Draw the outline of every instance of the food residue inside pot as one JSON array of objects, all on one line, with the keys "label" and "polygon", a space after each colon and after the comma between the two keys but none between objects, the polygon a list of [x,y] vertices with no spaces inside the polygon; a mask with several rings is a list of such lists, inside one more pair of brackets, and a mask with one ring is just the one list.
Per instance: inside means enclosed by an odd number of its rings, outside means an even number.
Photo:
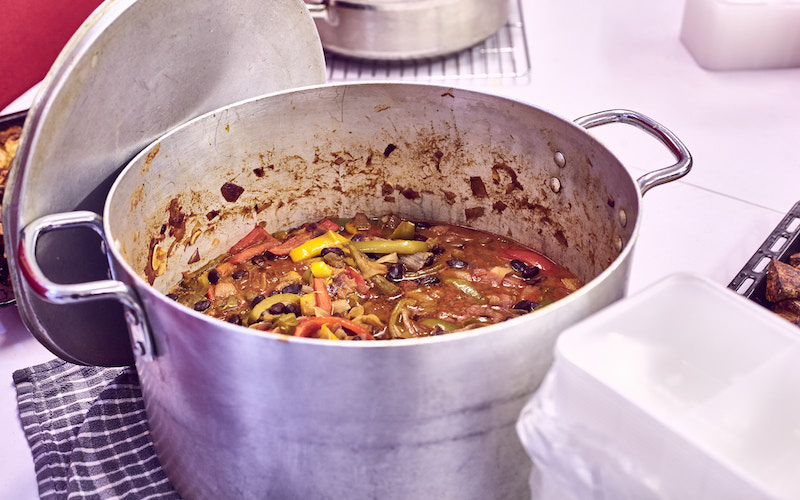
[{"label": "food residue inside pot", "polygon": [[583,284],[568,270],[535,251],[505,237],[472,228],[434,221],[408,220],[393,214],[374,219],[358,213],[354,218],[322,220],[271,234],[259,224],[226,252],[195,271],[186,273],[167,295],[185,306],[231,323],[280,334],[336,340],[385,340],[431,336],[494,324],[538,309],[577,290]]}]

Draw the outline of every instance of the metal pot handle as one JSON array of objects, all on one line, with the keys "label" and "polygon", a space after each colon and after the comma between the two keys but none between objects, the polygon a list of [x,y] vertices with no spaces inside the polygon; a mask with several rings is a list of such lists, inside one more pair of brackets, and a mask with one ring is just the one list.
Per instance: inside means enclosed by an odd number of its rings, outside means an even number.
[{"label": "metal pot handle", "polygon": [[120,281],[111,279],[72,284],[58,284],[47,278],[40,266],[36,257],[36,250],[39,238],[44,233],[61,229],[84,227],[94,230],[103,240],[109,267],[113,274],[112,258],[103,228],[102,218],[96,213],[89,211],[75,211],[44,216],[32,222],[21,230],[17,256],[21,275],[31,290],[44,300],[56,304],[66,304],[112,298],[122,302],[136,353],[146,361],[153,360],[153,344],[144,311],[131,287]]},{"label": "metal pot handle", "polygon": [[676,180],[686,175],[691,170],[692,162],[692,156],[684,144],[668,129],[654,120],[642,114],[628,110],[609,110],[580,117],[574,121],[578,125],[588,129],[592,127],[612,123],[623,123],[635,126],[647,132],[664,144],[673,154],[677,160],[675,164],[643,175],[637,179],[642,195],[653,187]]},{"label": "metal pot handle", "polygon": [[338,18],[336,15],[335,0],[303,0],[312,18],[324,20],[333,25],[338,25]]}]

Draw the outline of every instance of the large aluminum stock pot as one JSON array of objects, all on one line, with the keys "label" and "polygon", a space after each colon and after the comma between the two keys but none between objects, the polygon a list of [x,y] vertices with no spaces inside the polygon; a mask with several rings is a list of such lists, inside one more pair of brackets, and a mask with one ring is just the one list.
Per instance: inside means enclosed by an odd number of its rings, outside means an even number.
[{"label": "large aluminum stock pot", "polygon": [[[530,463],[513,430],[519,411],[549,368],[554,339],[563,328],[624,296],[633,247],[639,230],[641,194],[653,186],[686,175],[692,162],[688,152],[670,132],[646,117],[627,111],[604,112],[571,123],[532,106],[482,93],[426,85],[374,83],[318,86],[274,94],[218,109],[171,131],[136,156],[112,186],[102,220],[93,213],[75,212],[41,218],[23,230],[19,256],[23,275],[33,290],[52,301],[66,302],[113,296],[124,302],[155,449],[171,481],[186,498],[470,498],[517,499],[526,497]],[[352,216],[357,212],[376,214],[394,212],[417,218],[447,220],[512,236],[568,266],[586,285],[576,293],[537,312],[482,329],[415,341],[336,342],[280,336],[227,324],[179,305],[164,296],[197,250],[204,261],[220,254],[259,220],[271,231],[330,215]],[[115,279],[78,285],[55,285],[42,274],[32,256],[40,233],[76,225],[88,225],[105,236]],[[661,139],[679,162],[634,180],[619,161],[583,128],[614,121],[633,124]],[[144,275],[154,240],[167,249],[166,272],[150,285]],[[246,188],[236,203],[226,202],[219,189],[227,181]]]}]

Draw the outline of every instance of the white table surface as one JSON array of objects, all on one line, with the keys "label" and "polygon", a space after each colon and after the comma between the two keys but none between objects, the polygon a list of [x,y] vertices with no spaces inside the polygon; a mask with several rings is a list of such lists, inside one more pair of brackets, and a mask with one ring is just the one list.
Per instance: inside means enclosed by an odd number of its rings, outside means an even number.
[{"label": "white table surface", "polygon": [[[483,90],[520,99],[570,119],[610,108],[628,108],[645,114],[664,124],[683,140],[694,156],[694,170],[684,179],[652,189],[642,200],[643,224],[635,251],[629,291],[635,292],[677,271],[703,275],[725,287],[800,196],[800,69],[729,72],[709,72],[699,67],[679,39],[684,2],[680,0],[643,1],[639,0],[613,0],[605,2],[590,0],[522,0],[532,66],[530,84],[493,85]],[[54,358],[24,329],[15,306],[0,310],[0,421],[4,430],[0,435],[0,498],[29,499],[38,497],[32,458],[20,426],[11,374],[15,370]],[[629,126],[615,125],[592,129],[636,176],[672,163],[671,154],[648,135]],[[32,93],[18,100],[2,113],[27,108],[33,97]]]}]

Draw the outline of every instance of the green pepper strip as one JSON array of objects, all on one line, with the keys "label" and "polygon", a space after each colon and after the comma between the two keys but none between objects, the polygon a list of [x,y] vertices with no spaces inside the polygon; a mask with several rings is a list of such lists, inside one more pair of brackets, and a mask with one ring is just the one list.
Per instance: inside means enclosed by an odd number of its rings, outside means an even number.
[{"label": "green pepper strip", "polygon": [[412,299],[403,298],[397,303],[391,313],[388,324],[388,330],[392,338],[409,338],[410,336],[404,327],[400,325],[400,321],[402,310],[409,305],[410,305],[416,302]]},{"label": "green pepper strip", "polygon": [[444,268],[444,263],[440,263],[429,267],[415,272],[405,273],[403,276],[403,280],[413,280],[432,274],[434,274]]},{"label": "green pepper strip", "polygon": [[397,239],[410,240],[414,238],[415,230],[416,228],[414,224],[409,221],[404,220],[397,226],[389,237],[391,239]]},{"label": "green pepper strip", "polygon": [[433,318],[429,318],[421,321],[418,323],[421,325],[429,328],[436,329],[438,328],[446,332],[452,332],[461,328],[455,323]]},{"label": "green pepper strip", "polygon": [[486,298],[469,282],[465,280],[456,278],[446,278],[444,281],[451,284],[456,287],[459,291],[471,298],[480,304],[484,305],[487,304]]},{"label": "green pepper strip", "polygon": [[428,251],[427,243],[423,241],[413,240],[407,240],[373,239],[354,242],[350,242],[352,246],[365,253],[380,253],[387,254],[391,253],[406,254],[410,254]]},{"label": "green pepper strip", "polygon": [[285,294],[277,294],[266,298],[254,306],[248,317],[251,324],[252,323],[257,322],[263,313],[272,306],[278,303],[291,304],[300,304],[300,295],[284,293]]},{"label": "green pepper strip", "polygon": [[381,292],[390,297],[399,296],[402,292],[402,290],[382,275],[374,275],[370,279],[381,291]]}]

